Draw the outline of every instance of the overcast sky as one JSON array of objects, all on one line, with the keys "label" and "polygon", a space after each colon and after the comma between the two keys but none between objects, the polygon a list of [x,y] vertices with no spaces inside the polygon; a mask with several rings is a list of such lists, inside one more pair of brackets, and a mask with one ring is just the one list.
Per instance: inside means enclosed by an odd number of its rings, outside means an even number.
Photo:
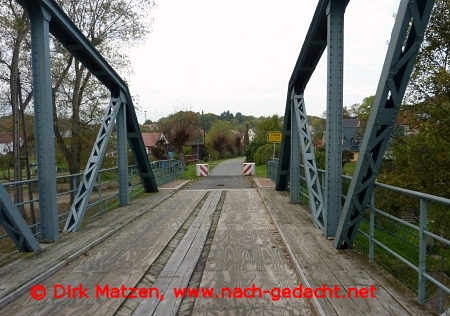
[{"label": "overcast sky", "polygon": [[[220,114],[224,111],[256,116],[284,115],[287,86],[318,2],[314,0],[229,0],[225,1],[211,0],[159,0],[157,9],[152,12],[154,24],[145,44],[134,50],[131,55],[134,74],[130,79],[130,90],[133,95],[139,95],[140,112],[137,116],[142,123],[145,118],[155,120],[184,108],[199,112]],[[345,16],[344,65],[344,107],[360,102],[366,97],[375,94],[394,22],[393,13],[397,12],[400,0],[352,0],[348,5]],[[305,91],[306,110],[309,115],[321,116],[326,109],[326,50]]]}]

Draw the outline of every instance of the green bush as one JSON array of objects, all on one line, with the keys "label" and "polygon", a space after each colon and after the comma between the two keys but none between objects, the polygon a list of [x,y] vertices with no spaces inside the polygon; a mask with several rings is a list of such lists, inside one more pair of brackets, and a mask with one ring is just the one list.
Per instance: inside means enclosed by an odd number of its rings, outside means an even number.
[{"label": "green bush", "polygon": [[[274,145],[271,143],[259,147],[256,151],[254,155],[254,162],[258,165],[263,165],[267,163],[267,160],[273,156],[273,149]],[[279,157],[280,151],[280,146],[276,144],[275,153],[275,158]]]},{"label": "green bush", "polygon": [[192,153],[192,147],[190,146],[183,146],[183,154],[186,155],[191,155]]},{"label": "green bush", "polygon": [[248,145],[244,152],[244,154],[246,157],[246,162],[255,162],[254,158],[254,154],[255,154],[258,148],[268,143],[267,142],[267,141],[263,139],[256,137],[255,137],[252,142]]},{"label": "green bush", "polygon": [[324,170],[325,168],[326,157],[325,148],[323,147],[315,147],[314,150],[315,159],[317,168],[320,169]]}]

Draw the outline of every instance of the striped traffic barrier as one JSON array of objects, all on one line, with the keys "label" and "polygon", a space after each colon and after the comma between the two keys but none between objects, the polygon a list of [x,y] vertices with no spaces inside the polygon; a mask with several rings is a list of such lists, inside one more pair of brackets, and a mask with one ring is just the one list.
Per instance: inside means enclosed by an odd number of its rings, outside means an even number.
[{"label": "striped traffic barrier", "polygon": [[243,174],[244,176],[251,175],[255,175],[255,163],[243,163]]},{"label": "striped traffic barrier", "polygon": [[209,168],[208,164],[196,164],[196,175],[200,177],[204,177],[209,176]]}]

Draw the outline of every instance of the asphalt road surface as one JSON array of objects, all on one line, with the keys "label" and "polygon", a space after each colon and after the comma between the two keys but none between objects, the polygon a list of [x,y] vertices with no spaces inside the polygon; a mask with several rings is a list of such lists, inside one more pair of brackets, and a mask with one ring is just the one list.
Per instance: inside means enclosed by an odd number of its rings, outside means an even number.
[{"label": "asphalt road surface", "polygon": [[243,173],[243,162],[245,161],[245,157],[240,157],[242,158],[236,158],[227,160],[218,164],[210,173],[210,176],[241,176]]},{"label": "asphalt road surface", "polygon": [[254,183],[251,176],[243,177],[243,167],[242,163],[244,162],[245,158],[237,158],[233,159],[230,159],[220,163],[210,172],[210,176],[206,177],[199,178],[199,180],[192,183],[186,186],[186,189],[196,190],[215,189],[243,189],[255,187]]}]

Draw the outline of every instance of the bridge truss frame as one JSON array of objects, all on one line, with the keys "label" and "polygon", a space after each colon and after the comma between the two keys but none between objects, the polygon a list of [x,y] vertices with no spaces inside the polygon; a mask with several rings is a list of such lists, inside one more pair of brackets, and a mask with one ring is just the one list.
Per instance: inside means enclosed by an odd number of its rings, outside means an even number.
[{"label": "bridge truss frame", "polygon": [[[127,85],[57,4],[54,0],[17,0],[27,12],[30,20],[32,55],[35,125],[38,186],[39,194],[39,208],[41,223],[41,240],[52,241],[59,241],[59,232],[55,160],[55,150],[53,124],[52,90],[49,37],[50,33],[70,52],[87,67],[90,72],[111,91],[111,101],[102,123],[65,226],[65,231],[76,231],[80,228],[89,199],[109,141],[112,129],[116,124],[119,173],[119,205],[128,205],[128,154],[127,141],[136,161],[145,192],[158,192],[157,186],[146,151],[135,111]],[[0,193],[0,223],[5,229],[20,251],[39,251],[40,245],[5,189],[1,184]]]},{"label": "bridge truss frame", "polygon": [[[344,206],[341,210],[342,178],[342,103],[343,81],[344,11],[350,0],[319,0],[311,23],[288,85],[288,95],[286,103],[280,159],[277,172],[276,190],[285,190],[290,176],[291,203],[298,203],[300,188],[299,158],[303,157],[311,210],[315,226],[323,229],[326,238],[333,239],[335,248],[347,248],[353,245],[359,225],[370,198],[401,104],[424,34],[435,0],[401,0],[393,29],[389,46],[365,133],[360,148],[360,153]],[[317,191],[321,190],[311,137],[301,126],[307,126],[307,117],[303,98],[302,109],[298,111],[291,103],[291,95],[303,96],[306,86],[323,53],[328,47],[327,92],[327,131],[325,188],[323,196]],[[292,121],[293,116],[301,116],[301,125]],[[300,143],[302,151],[300,156]]]}]

